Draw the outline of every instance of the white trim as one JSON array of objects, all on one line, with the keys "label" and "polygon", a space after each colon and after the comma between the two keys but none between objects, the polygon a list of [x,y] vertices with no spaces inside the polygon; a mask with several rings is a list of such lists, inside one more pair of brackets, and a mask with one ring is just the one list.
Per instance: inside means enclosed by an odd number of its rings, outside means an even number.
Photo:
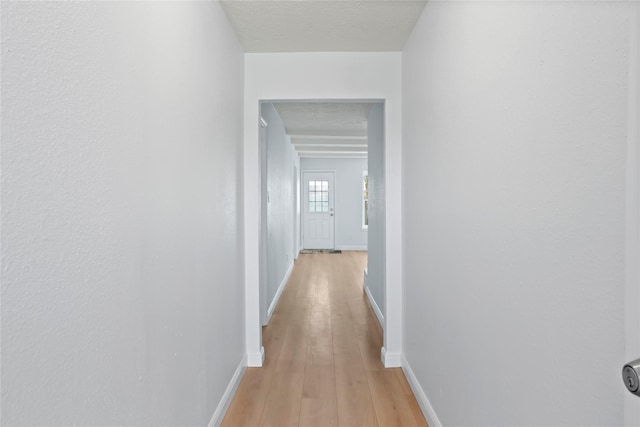
[{"label": "white trim", "polygon": [[293,260],[297,260],[299,253],[296,249],[298,245],[299,237],[298,235],[299,231],[299,225],[300,201],[299,197],[300,195],[299,168],[300,170],[299,160],[299,156],[294,159],[293,172],[293,218],[294,218],[293,225],[293,233],[292,251],[294,252],[293,256]]},{"label": "white trim", "polygon": [[267,325],[270,320],[275,309],[276,308],[281,295],[287,283],[293,269],[294,265],[294,261],[292,260],[284,277],[280,284],[272,301],[267,311],[267,320],[266,318]]},{"label": "white trim", "polygon": [[365,272],[365,278],[364,291],[367,296],[369,303],[375,314],[383,330],[384,330],[384,316],[372,295],[367,283],[366,277],[367,276]]},{"label": "white trim", "polygon": [[260,304],[260,321],[262,326],[268,324],[267,313],[267,306],[268,272],[267,252],[268,238],[268,209],[269,193],[267,185],[268,151],[267,145],[268,135],[267,123],[261,115],[260,120],[259,142],[260,162],[259,168],[260,170],[260,208],[259,237],[259,282]]},{"label": "white trim", "polygon": [[402,366],[402,354],[398,352],[388,352],[385,347],[382,347],[381,352],[381,360],[385,368],[397,368]]},{"label": "white trim", "polygon": [[[368,222],[367,224],[363,223],[365,222],[365,215],[366,215],[364,194],[365,186],[364,182],[365,176],[367,179],[367,188],[368,186],[368,170],[364,171],[362,171],[362,183],[361,196],[362,204],[361,229],[364,231],[368,230]],[[368,192],[367,194],[367,198],[366,202],[368,202]]]},{"label": "white trim", "polygon": [[343,245],[339,245],[335,247],[336,250],[349,251],[367,251],[369,246],[365,245],[361,245],[349,246]]},{"label": "white trim", "polygon": [[265,351],[263,346],[261,346],[260,349],[259,353],[247,353],[247,366],[250,367],[262,367],[264,362],[265,356]]},{"label": "white trim", "polygon": [[242,358],[227,387],[208,425],[210,427],[217,427],[221,425],[225,415],[231,403],[240,382],[246,369],[247,363],[247,355],[245,354]]},{"label": "white trim", "polygon": [[401,357],[403,371],[409,383],[424,416],[427,422],[430,427],[443,427],[434,409],[410,366],[403,353]]}]

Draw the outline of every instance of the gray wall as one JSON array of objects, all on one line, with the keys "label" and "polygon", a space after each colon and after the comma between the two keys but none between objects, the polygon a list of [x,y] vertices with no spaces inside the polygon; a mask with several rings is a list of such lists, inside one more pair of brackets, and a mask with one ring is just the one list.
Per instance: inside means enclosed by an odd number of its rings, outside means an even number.
[{"label": "gray wall", "polygon": [[619,373],[624,355],[625,168],[628,88],[629,4],[602,2],[429,2],[403,53],[403,168],[405,355],[443,425],[623,425],[623,392]]},{"label": "gray wall", "polygon": [[242,230],[242,116],[243,54],[222,10],[216,2],[2,2],[2,236],[2,318],[2,426],[54,425],[207,425],[245,351],[244,336]]},{"label": "gray wall", "polygon": [[386,242],[385,235],[386,231],[385,196],[385,163],[384,140],[384,104],[375,104],[370,111],[368,119],[368,145],[369,189],[369,220],[368,237],[369,241],[368,258],[368,275],[367,284],[372,296],[384,316],[385,312],[385,248]]},{"label": "gray wall", "polygon": [[336,189],[335,210],[335,243],[336,249],[349,250],[367,250],[367,230],[362,228],[362,173],[368,169],[367,159],[309,158],[301,158],[301,171],[325,170],[330,171],[335,171],[335,185]]},{"label": "gray wall", "polygon": [[284,278],[293,261],[297,248],[294,248],[294,234],[296,226],[294,214],[294,196],[297,186],[297,178],[294,174],[294,166],[299,164],[299,159],[287,135],[282,121],[272,104],[264,102],[261,106],[261,115],[268,124],[267,129],[267,189],[270,196],[267,205],[267,269],[268,273],[267,294],[267,308],[271,305]]}]

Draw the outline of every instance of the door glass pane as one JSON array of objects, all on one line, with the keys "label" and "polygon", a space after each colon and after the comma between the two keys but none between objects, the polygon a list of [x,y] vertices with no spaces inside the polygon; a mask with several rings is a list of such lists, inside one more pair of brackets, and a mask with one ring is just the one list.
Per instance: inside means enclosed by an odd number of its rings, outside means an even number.
[{"label": "door glass pane", "polygon": [[310,213],[316,213],[329,212],[329,184],[328,180],[324,181],[317,180],[315,181],[309,181],[308,200]]}]

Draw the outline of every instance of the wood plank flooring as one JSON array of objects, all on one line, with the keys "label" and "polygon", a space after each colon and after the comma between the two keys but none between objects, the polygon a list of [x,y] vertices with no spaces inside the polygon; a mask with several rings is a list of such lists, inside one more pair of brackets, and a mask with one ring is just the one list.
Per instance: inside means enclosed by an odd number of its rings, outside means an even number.
[{"label": "wood plank flooring", "polygon": [[380,360],[380,350],[382,346],[382,331],[368,303],[362,287],[363,273],[367,260],[367,252],[345,252],[341,254],[302,254],[295,263],[294,269],[268,326],[263,328],[263,343],[266,355],[264,367],[247,369],[223,421],[222,427],[261,426],[312,426],[317,427],[340,426],[428,426],[401,369],[385,369]]}]

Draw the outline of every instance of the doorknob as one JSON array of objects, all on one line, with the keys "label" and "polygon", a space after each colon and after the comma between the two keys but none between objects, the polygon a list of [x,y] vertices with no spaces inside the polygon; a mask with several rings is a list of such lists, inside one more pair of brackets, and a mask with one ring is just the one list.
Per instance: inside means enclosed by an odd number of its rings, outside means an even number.
[{"label": "doorknob", "polygon": [[637,359],[631,362],[630,362],[623,367],[622,373],[623,381],[628,390],[633,394],[640,397],[640,359]]}]

